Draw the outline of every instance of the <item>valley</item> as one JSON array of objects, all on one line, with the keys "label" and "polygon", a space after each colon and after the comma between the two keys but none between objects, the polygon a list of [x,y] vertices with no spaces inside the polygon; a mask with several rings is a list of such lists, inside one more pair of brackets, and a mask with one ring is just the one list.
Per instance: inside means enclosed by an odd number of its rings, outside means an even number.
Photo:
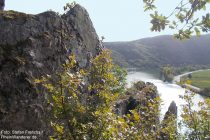
[{"label": "valley", "polygon": [[112,50],[113,54],[112,55],[114,62],[125,68],[134,68],[151,73],[155,73],[159,72],[161,67],[168,65],[172,66],[175,70],[175,74],[180,74],[184,72],[197,70],[202,69],[210,68],[210,44],[209,40],[210,36],[209,34],[207,35],[203,35],[199,37],[193,36],[191,39],[182,41],[174,39],[173,36],[168,35],[152,37],[150,38],[145,38],[133,41],[125,42],[105,42],[106,47]]}]

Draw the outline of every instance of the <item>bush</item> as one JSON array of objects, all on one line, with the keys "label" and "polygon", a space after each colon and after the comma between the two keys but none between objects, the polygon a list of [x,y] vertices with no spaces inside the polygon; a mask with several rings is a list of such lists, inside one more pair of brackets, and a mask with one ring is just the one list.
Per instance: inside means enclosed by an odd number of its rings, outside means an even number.
[{"label": "bush", "polygon": [[86,69],[78,68],[76,60],[74,55],[70,55],[69,61],[63,64],[63,71],[55,74],[46,76],[34,81],[37,83],[41,83],[46,88],[48,93],[49,115],[48,119],[53,129],[53,135],[49,137],[51,140],[56,139],[60,140],[64,139],[75,140],[91,140],[130,139],[144,140],[146,139],[150,140],[163,139],[166,135],[168,140],[169,139],[173,140],[179,137],[185,137],[191,139],[206,139],[209,135],[209,123],[208,116],[210,103],[207,99],[207,106],[200,102],[199,105],[202,110],[194,111],[190,108],[193,105],[192,96],[183,96],[182,98],[186,100],[188,104],[184,106],[183,123],[190,131],[184,136],[178,136],[175,123],[177,118],[170,116],[161,123],[158,118],[159,112],[160,98],[152,95],[157,89],[149,83],[147,88],[143,88],[144,85],[141,81],[134,85],[134,91],[141,90],[146,93],[140,104],[123,116],[119,116],[114,113],[114,107],[119,97],[125,90],[125,78],[126,72],[113,64],[108,50],[104,50],[102,53],[91,60],[91,66]]}]

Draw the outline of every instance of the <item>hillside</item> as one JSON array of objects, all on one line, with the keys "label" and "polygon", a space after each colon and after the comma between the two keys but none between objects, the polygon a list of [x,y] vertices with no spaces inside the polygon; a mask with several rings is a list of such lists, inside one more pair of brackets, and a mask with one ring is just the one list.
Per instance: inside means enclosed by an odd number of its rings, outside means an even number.
[{"label": "hillside", "polygon": [[116,63],[124,67],[135,67],[144,70],[155,69],[159,69],[163,65],[167,65],[167,64],[171,65],[175,67],[181,67],[191,65],[198,65],[203,66],[210,65],[210,43],[209,38],[210,40],[210,35],[203,35],[200,37],[193,37],[189,40],[181,41],[174,39],[173,36],[167,35],[163,35],[165,36],[160,36],[148,38],[127,42],[105,42],[105,46],[113,51],[113,58]]}]

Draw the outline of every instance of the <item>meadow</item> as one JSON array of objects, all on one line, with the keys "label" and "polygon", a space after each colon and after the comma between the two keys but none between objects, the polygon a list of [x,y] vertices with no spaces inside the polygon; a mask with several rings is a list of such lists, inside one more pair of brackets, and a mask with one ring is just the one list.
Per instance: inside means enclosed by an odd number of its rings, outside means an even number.
[{"label": "meadow", "polygon": [[192,85],[202,89],[206,88],[210,88],[210,70],[206,70],[204,71],[196,72],[192,74],[191,83]]}]

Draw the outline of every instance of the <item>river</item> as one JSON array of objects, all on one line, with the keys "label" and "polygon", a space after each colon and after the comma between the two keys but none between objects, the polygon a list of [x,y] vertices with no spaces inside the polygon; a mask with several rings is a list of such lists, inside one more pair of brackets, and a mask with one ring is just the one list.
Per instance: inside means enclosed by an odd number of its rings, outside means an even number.
[{"label": "river", "polygon": [[[128,74],[126,78],[127,82],[128,85],[126,86],[130,87],[133,81],[134,82],[139,80],[152,83],[157,87],[158,91],[158,92],[162,100],[161,109],[161,114],[160,118],[162,119],[164,115],[168,109],[169,106],[172,101],[175,101],[178,108],[178,120],[180,120],[181,108],[181,106],[185,104],[185,102],[181,99],[179,97],[180,95],[184,95],[186,89],[185,89],[178,85],[174,83],[168,83],[164,82],[153,76],[147,73],[143,72],[128,72]],[[195,106],[199,101],[203,101],[204,99],[203,97],[198,94],[196,94],[194,100]],[[173,79],[178,80],[180,76],[177,76]],[[194,107],[196,108],[196,106]]]}]

